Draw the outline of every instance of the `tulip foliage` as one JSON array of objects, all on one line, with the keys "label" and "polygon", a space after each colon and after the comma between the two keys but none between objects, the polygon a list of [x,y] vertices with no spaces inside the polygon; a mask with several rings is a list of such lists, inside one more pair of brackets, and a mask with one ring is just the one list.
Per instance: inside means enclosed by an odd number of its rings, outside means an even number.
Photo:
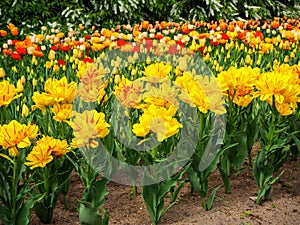
[{"label": "tulip foliage", "polygon": [[[0,29],[0,145],[0,217],[4,224],[28,224],[33,210],[44,224],[55,221],[54,211],[60,194],[64,196],[65,203],[73,173],[77,173],[83,182],[84,192],[78,203],[79,220],[83,224],[108,224],[110,215],[102,207],[108,194],[107,185],[112,181],[133,186],[133,194],[138,195],[137,186],[142,186],[142,193],[152,224],[158,224],[163,215],[176,203],[178,194],[182,187],[187,184],[202,198],[200,203],[206,211],[212,208],[215,197],[223,185],[227,193],[231,193],[230,182],[232,175],[241,173],[246,165],[251,167],[258,189],[257,204],[272,196],[272,186],[282,175],[281,167],[290,156],[296,160],[300,152],[299,117],[300,87],[300,20],[285,17],[281,18],[276,17],[272,20],[220,21],[168,22],[164,21],[153,24],[147,21],[134,25],[118,25],[111,29],[85,26],[81,24],[75,29],[42,26],[39,33],[20,36],[18,27],[11,23]],[[209,176],[218,169],[224,183],[210,189]],[[166,195],[171,197],[171,204],[165,204]],[[256,152],[252,150],[255,143],[260,146]]]}]

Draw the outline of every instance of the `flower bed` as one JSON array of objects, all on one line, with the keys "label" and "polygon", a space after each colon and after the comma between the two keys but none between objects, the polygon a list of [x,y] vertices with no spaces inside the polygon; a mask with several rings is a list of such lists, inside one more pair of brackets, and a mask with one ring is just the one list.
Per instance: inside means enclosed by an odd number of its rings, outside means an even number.
[{"label": "flower bed", "polygon": [[[1,217],[5,224],[28,224],[32,209],[43,223],[51,223],[59,194],[67,195],[73,169],[81,177],[85,190],[78,204],[79,219],[82,224],[107,224],[110,218],[103,206],[107,193],[107,184],[111,181],[133,186],[133,195],[137,194],[137,186],[142,186],[142,195],[153,224],[157,224],[168,209],[175,204],[178,193],[188,181],[193,190],[200,195],[204,209],[211,209],[214,198],[220,186],[215,187],[210,194],[208,178],[213,171],[219,170],[227,193],[231,192],[230,181],[232,174],[240,172],[244,161],[248,157],[258,189],[257,204],[268,198],[273,184],[279,179],[283,172],[275,176],[290,155],[296,160],[300,150],[299,132],[300,72],[299,55],[300,21],[286,18],[275,18],[271,21],[240,21],[234,22],[222,21],[207,23],[202,21],[189,23],[159,22],[152,24],[146,21],[138,25],[120,25],[111,29],[100,29],[79,25],[78,29],[62,30],[58,27],[41,27],[41,33],[28,35],[22,38],[18,33],[18,28],[11,23],[0,31],[1,54],[0,69],[0,129]],[[261,147],[253,159],[252,147],[258,141]],[[164,199],[168,194],[172,202],[165,208]]]}]

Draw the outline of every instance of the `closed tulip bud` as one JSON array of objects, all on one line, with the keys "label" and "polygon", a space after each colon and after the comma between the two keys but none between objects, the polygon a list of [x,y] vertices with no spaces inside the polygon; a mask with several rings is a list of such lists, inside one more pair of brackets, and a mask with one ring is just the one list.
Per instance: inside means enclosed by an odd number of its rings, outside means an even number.
[{"label": "closed tulip bud", "polygon": [[250,55],[247,55],[245,61],[245,62],[247,65],[251,64],[251,59]]},{"label": "closed tulip bud", "polygon": [[35,56],[33,56],[32,59],[32,64],[34,65],[38,65],[38,62]]},{"label": "closed tulip bud", "polygon": [[12,68],[13,72],[17,73],[18,71],[16,67],[17,66],[13,66]]},{"label": "closed tulip bud", "polygon": [[66,65],[63,65],[62,67],[63,71],[66,71]]},{"label": "closed tulip bud", "polygon": [[284,63],[288,63],[289,61],[289,56],[285,56],[284,61]]},{"label": "closed tulip bud", "polygon": [[146,64],[150,64],[151,62],[151,58],[148,56],[146,60]]},{"label": "closed tulip bud", "polygon": [[22,74],[21,79],[22,84],[24,84],[26,81],[26,79],[24,75],[23,76]]},{"label": "closed tulip bud", "polygon": [[16,84],[18,91],[19,92],[23,92],[24,91],[24,87],[22,82],[20,78],[17,82],[17,86]]},{"label": "closed tulip bud", "polygon": [[48,55],[48,59],[50,60],[54,60],[55,58],[55,51],[51,50],[50,51]]},{"label": "closed tulip bud", "polygon": [[46,66],[47,69],[50,69],[52,66],[51,61],[47,61],[45,66]]},{"label": "closed tulip bud", "polygon": [[53,66],[53,70],[57,72],[58,70],[59,72],[60,67],[56,64]]},{"label": "closed tulip bud", "polygon": [[207,53],[204,58],[204,59],[207,63],[210,59],[210,57],[209,53]]},{"label": "closed tulip bud", "polygon": [[212,52],[212,47],[210,46],[209,45],[207,50],[208,52]]},{"label": "closed tulip bud", "polygon": [[36,87],[37,83],[37,81],[34,77],[32,80],[32,83],[33,87]]},{"label": "closed tulip bud", "polygon": [[8,152],[11,157],[17,157],[18,155],[18,149],[16,147],[12,147],[8,149]]},{"label": "closed tulip bud", "polygon": [[0,68],[0,78],[6,77],[5,76],[5,72],[4,68]]},{"label": "closed tulip bud", "polygon": [[114,82],[115,84],[119,84],[121,80],[120,75],[116,74],[118,75],[115,75]]},{"label": "closed tulip bud", "polygon": [[137,71],[135,68],[131,70],[131,75],[134,76],[136,75]]},{"label": "closed tulip bud", "polygon": [[228,57],[228,60],[231,56],[230,52],[229,50],[226,56],[227,59]]},{"label": "closed tulip bud", "polygon": [[261,59],[258,59],[256,63],[257,66],[258,64],[258,67],[261,63]]},{"label": "closed tulip bud", "polygon": [[22,109],[22,115],[23,117],[27,117],[29,114],[29,110],[27,105],[25,104],[23,104]]},{"label": "closed tulip bud", "polygon": [[115,75],[119,73],[118,69],[115,67],[114,67],[112,71],[112,74]]},{"label": "closed tulip bud", "polygon": [[244,44],[242,43],[240,46],[239,50],[243,51],[245,48]]},{"label": "closed tulip bud", "polygon": [[295,58],[295,53],[293,52],[290,53],[290,58]]},{"label": "closed tulip bud", "polygon": [[225,49],[228,50],[230,49],[230,44],[228,43],[225,44]]}]

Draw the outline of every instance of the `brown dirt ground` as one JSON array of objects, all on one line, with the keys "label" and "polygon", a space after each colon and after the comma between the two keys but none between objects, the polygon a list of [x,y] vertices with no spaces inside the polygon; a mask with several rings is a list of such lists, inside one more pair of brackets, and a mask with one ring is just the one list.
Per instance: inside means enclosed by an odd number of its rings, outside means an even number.
[{"label": "brown dirt ground", "polygon": [[[300,158],[296,161],[288,160],[282,168],[285,172],[278,183],[274,184],[270,197],[270,200],[266,201],[261,205],[257,205],[249,198],[257,195],[257,189],[256,184],[253,178],[252,171],[249,167],[237,176],[232,176],[231,187],[231,194],[226,194],[223,186],[219,190],[211,211],[206,211],[202,208],[200,197],[195,194],[191,194],[189,184],[186,184],[180,193],[177,200],[177,204],[170,209],[161,220],[160,224],[173,225],[178,224],[182,225],[195,224],[206,224],[211,225],[220,224],[278,224],[295,225],[300,224]],[[104,207],[110,215],[110,224],[125,225],[150,225],[151,223],[144,203],[141,194],[134,198],[130,198],[132,188],[111,182],[108,186],[109,192]],[[63,206],[62,198],[60,198],[55,212],[53,224],[58,225],[79,225],[77,210],[77,202],[81,197],[83,190],[82,184],[78,175],[73,174],[71,188],[67,198],[69,209],[65,210]],[[219,173],[217,171],[210,176],[210,187],[215,187],[222,183]],[[36,225],[41,224],[35,214],[33,213],[30,225]]]}]

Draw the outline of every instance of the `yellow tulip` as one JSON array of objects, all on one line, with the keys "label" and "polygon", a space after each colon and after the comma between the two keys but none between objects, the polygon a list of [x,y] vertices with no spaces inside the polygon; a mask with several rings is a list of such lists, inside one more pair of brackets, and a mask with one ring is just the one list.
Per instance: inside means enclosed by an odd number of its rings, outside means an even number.
[{"label": "yellow tulip", "polygon": [[22,109],[22,115],[23,117],[27,117],[29,114],[29,110],[27,105],[25,104],[23,104]]},{"label": "yellow tulip", "polygon": [[4,147],[3,148],[3,149],[7,149],[9,150],[9,154],[13,157],[17,156],[18,152],[18,148],[22,148],[29,147],[31,144],[30,140],[35,138],[37,136],[38,128],[36,125],[27,124],[29,125],[20,124],[17,120],[13,120],[8,123],[1,126],[0,127],[0,146]]},{"label": "yellow tulip", "polygon": [[51,50],[50,50],[48,55],[48,59],[51,61],[55,59],[55,53],[56,55],[55,51]]},{"label": "yellow tulip", "polygon": [[5,73],[6,75],[4,68],[0,68],[0,78],[1,78],[5,77]]},{"label": "yellow tulip", "polygon": [[14,88],[16,87],[8,82],[9,81],[3,80],[5,81],[0,82],[0,107],[2,106],[6,106],[10,104],[14,99],[18,98],[23,95],[21,94],[16,95],[19,91],[18,88]]}]

